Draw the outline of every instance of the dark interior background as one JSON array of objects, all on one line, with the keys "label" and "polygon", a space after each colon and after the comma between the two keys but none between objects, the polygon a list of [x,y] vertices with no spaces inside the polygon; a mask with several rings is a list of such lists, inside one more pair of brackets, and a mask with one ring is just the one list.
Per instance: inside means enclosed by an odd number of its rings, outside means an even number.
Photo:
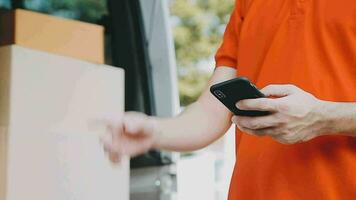
[{"label": "dark interior background", "polygon": [[[105,58],[107,64],[125,69],[125,111],[139,111],[151,115],[155,115],[154,99],[153,95],[151,66],[148,54],[148,47],[139,0],[44,0],[0,0],[0,6],[1,10],[9,10],[18,8],[30,10],[70,19],[78,20],[105,26]],[[161,158],[159,151],[152,150],[146,154],[138,157],[131,160],[131,168],[146,166],[168,164],[166,159],[164,162]]]}]

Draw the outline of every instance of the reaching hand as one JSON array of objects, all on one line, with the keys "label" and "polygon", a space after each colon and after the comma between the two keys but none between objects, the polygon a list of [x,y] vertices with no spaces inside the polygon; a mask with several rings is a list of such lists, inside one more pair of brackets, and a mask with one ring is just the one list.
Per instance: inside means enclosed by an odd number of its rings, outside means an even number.
[{"label": "reaching hand", "polygon": [[144,114],[135,112],[129,112],[124,114],[120,117],[113,118],[108,120],[108,126],[109,132],[102,139],[102,144],[103,142],[105,152],[107,152],[109,157],[111,161],[115,163],[119,162],[123,156],[135,156],[143,153],[147,151],[152,148],[155,141],[155,123],[153,119]]}]

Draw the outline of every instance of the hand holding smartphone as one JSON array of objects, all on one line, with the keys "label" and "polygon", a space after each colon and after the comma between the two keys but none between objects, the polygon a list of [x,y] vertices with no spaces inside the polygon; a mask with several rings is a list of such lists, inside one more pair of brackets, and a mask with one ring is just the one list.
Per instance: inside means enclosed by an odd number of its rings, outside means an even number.
[{"label": "hand holding smartphone", "polygon": [[244,116],[263,116],[271,114],[266,111],[244,110],[240,110],[236,107],[236,103],[241,100],[247,99],[262,98],[266,96],[258,90],[247,78],[241,77],[240,78],[236,78],[213,85],[210,89],[211,93],[222,103],[235,115]]}]

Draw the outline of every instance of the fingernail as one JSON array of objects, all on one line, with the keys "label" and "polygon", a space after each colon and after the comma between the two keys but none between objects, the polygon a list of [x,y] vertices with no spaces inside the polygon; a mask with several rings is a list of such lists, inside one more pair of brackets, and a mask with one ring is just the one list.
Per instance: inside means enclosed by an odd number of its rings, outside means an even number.
[{"label": "fingernail", "polygon": [[239,109],[242,109],[243,108],[243,104],[242,101],[244,100],[242,100],[236,103],[236,107]]},{"label": "fingernail", "polygon": [[234,105],[238,108],[240,107],[240,103],[239,102]]},{"label": "fingernail", "polygon": [[114,163],[119,163],[121,160],[121,156],[116,153],[110,153],[109,157],[111,162]]}]

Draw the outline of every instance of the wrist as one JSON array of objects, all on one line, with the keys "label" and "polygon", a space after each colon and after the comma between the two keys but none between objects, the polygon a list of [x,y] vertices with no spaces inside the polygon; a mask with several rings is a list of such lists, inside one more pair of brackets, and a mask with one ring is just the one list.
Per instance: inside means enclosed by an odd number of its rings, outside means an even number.
[{"label": "wrist", "polygon": [[332,135],[336,134],[341,130],[338,130],[338,126],[337,125],[339,120],[336,112],[337,110],[337,104],[334,102],[320,100],[319,112],[322,126],[322,134]]},{"label": "wrist", "polygon": [[159,119],[156,117],[149,117],[149,120],[152,126],[152,146],[151,148],[155,149],[159,149],[160,147],[161,133],[162,132],[159,125]]}]

